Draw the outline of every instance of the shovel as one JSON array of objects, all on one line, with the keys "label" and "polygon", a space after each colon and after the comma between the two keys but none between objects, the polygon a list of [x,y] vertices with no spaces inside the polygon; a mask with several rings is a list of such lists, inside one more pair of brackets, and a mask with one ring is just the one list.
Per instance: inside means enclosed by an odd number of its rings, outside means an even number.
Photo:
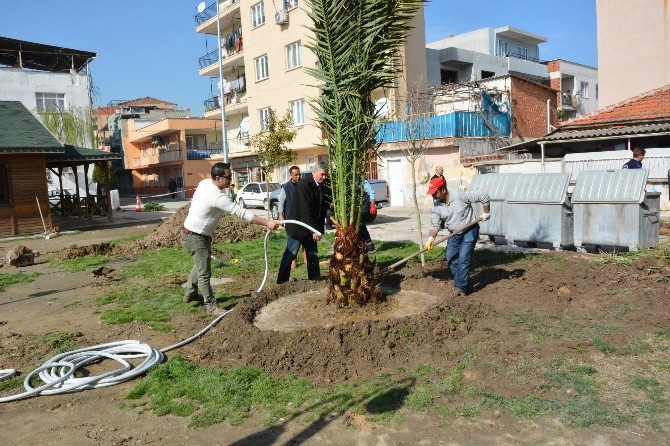
[{"label": "shovel", "polygon": [[[432,245],[436,246],[441,243],[447,240],[453,236],[467,230],[481,222],[483,218],[479,217],[477,219],[453,232],[446,236],[435,239],[434,244]],[[424,248],[419,251],[408,256],[392,264],[385,268],[381,268],[379,272],[383,274],[386,273],[400,265],[405,263],[409,260],[416,256],[422,254],[428,250]]]},{"label": "shovel", "polygon": [[45,223],[41,209],[41,207],[38,198],[36,194],[36,200],[41,219],[43,224],[44,230],[45,231],[44,234],[45,239],[49,239],[50,237],[50,233],[47,229]]}]

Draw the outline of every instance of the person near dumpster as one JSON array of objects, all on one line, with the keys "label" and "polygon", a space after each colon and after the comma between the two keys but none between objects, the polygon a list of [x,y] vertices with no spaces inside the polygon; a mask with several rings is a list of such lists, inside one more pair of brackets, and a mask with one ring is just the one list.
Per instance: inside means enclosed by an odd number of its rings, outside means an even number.
[{"label": "person near dumpster", "polygon": [[622,169],[640,169],[643,167],[642,162],[645,158],[646,150],[640,147],[636,147],[633,151],[633,157],[627,162],[623,165]]},{"label": "person near dumpster", "polygon": [[[298,183],[300,180],[300,176],[301,172],[298,166],[294,165],[289,168],[289,179],[286,183],[282,184],[280,194],[278,198],[278,212],[279,220],[282,221],[286,219],[292,204],[294,202]],[[291,269],[297,267],[296,259],[294,259],[291,265]],[[307,253],[303,249],[305,265],[307,263]]]},{"label": "person near dumpster", "polygon": [[243,219],[248,222],[275,230],[281,225],[277,222],[269,221],[248,211],[232,201],[223,191],[230,186],[232,176],[230,163],[214,163],[211,169],[211,179],[204,179],[198,185],[194,193],[189,210],[182,229],[182,244],[186,251],[191,254],[194,264],[187,281],[184,302],[191,302],[201,299],[197,292],[201,292],[208,314],[218,316],[225,312],[217,303],[210,283],[211,275],[211,254],[212,236],[223,214],[228,213]]},{"label": "person near dumpster", "polygon": [[363,203],[359,228],[359,238],[366,243],[366,249],[368,253],[372,253],[376,252],[376,248],[372,240],[369,232],[365,223],[372,221],[377,214],[377,209],[375,201],[375,195],[374,190],[368,180],[365,178],[363,186],[364,186],[364,192]]},{"label": "person near dumpster", "polygon": [[[439,203],[432,208],[431,219],[431,227],[429,231],[429,238],[424,247],[427,252],[433,248],[435,238],[443,226],[450,232],[454,232],[472,222],[476,219],[472,203],[481,202],[485,213],[480,216],[484,222],[490,218],[490,197],[487,193],[472,191],[449,191],[444,178],[438,178],[431,179],[427,193],[432,196],[435,201]],[[469,291],[469,273],[471,256],[476,244],[479,233],[479,225],[475,225],[465,231],[448,239],[445,257],[453,276],[456,296],[466,296]]]},{"label": "person near dumpster", "polygon": [[320,276],[320,272],[317,243],[322,237],[324,230],[325,217],[328,204],[324,198],[322,186],[327,174],[328,166],[324,161],[318,161],[313,167],[311,172],[298,182],[294,201],[291,205],[286,219],[299,221],[319,232],[316,232],[297,224],[286,224],[287,240],[287,246],[280,263],[277,280],[277,284],[285,283],[290,279],[291,263],[296,257],[300,246],[302,245],[308,257],[307,265],[308,279],[315,280]]}]

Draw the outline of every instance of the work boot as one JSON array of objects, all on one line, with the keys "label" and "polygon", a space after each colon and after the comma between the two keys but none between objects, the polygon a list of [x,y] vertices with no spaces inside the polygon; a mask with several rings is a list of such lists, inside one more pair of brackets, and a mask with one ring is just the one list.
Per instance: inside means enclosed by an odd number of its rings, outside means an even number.
[{"label": "work boot", "polygon": [[225,310],[217,305],[207,306],[207,313],[208,315],[219,316],[226,313],[226,310]]},{"label": "work boot", "polygon": [[203,297],[200,295],[196,294],[192,294],[190,295],[186,295],[183,297],[183,301],[184,303],[197,302],[201,302],[203,301]]},{"label": "work boot", "polygon": [[464,290],[457,288],[455,288],[454,295],[454,297],[463,297],[467,296],[467,292]]},{"label": "work boot", "polygon": [[368,253],[374,253],[377,251],[375,246],[374,243],[370,242],[369,241],[366,245],[367,254]]}]

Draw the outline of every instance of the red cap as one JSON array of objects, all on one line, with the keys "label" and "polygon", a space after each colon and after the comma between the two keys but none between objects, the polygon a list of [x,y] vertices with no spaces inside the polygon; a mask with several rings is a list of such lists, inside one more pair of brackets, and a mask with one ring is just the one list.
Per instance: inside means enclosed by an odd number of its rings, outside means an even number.
[{"label": "red cap", "polygon": [[443,177],[438,177],[430,180],[429,184],[429,188],[427,192],[428,195],[431,195],[435,193],[435,191],[441,188],[446,187],[446,183]]}]

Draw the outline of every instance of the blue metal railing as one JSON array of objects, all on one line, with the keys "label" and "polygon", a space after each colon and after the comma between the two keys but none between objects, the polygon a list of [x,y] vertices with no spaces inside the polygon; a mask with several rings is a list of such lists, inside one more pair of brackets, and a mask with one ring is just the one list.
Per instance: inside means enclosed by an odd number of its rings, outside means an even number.
[{"label": "blue metal railing", "polygon": [[453,137],[473,137],[510,136],[511,132],[510,116],[506,113],[491,113],[459,111],[455,111],[447,114],[415,119],[409,122],[403,121],[394,121],[388,122],[382,126],[377,135],[377,141],[381,143],[404,141],[411,139],[429,139]]},{"label": "blue metal railing", "polygon": [[[216,1],[208,6],[201,12],[195,15],[195,19],[197,26],[200,25],[216,15]],[[220,6],[220,12],[225,10],[237,3],[241,0],[231,0],[228,4]],[[228,3],[222,1],[220,3]]]}]

